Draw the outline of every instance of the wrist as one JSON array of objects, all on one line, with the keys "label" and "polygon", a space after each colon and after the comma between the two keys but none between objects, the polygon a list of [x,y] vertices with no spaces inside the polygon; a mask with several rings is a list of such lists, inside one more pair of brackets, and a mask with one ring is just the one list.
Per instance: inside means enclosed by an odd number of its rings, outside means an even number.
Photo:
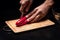
[{"label": "wrist", "polygon": [[54,1],[52,0],[47,0],[43,3],[47,6],[52,6],[54,3]]}]

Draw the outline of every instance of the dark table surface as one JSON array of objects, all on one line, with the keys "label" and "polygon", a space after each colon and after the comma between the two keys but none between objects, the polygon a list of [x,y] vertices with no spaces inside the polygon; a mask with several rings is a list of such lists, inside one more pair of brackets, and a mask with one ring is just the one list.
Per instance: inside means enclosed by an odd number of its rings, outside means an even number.
[{"label": "dark table surface", "polygon": [[[1,27],[0,30],[0,40],[59,40],[60,38],[60,26],[57,22],[55,25],[46,27],[44,28],[37,29],[33,30],[20,33],[16,33],[18,34],[12,32],[10,29],[10,27],[9,30],[11,31],[6,31],[2,29],[5,27],[7,27],[8,28],[7,25]],[[7,29],[7,30],[8,30],[9,29]]]},{"label": "dark table surface", "polygon": [[[15,33],[12,32],[10,28],[8,28],[8,27],[5,23],[6,20],[9,20],[19,18],[20,15],[17,9],[6,9],[5,11],[4,9],[4,13],[2,10],[3,15],[1,14],[0,20],[1,18],[0,23],[0,40],[59,40],[60,38],[60,25],[57,21],[55,22],[56,24],[52,26],[50,26],[43,28],[33,30],[20,33],[15,34]],[[10,30],[11,31],[6,31],[2,29],[4,28],[7,27],[6,30]]]}]

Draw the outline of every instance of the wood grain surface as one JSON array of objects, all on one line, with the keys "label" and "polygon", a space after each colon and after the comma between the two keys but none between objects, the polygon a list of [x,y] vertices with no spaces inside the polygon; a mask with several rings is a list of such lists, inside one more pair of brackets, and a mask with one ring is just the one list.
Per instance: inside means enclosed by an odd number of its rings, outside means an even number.
[{"label": "wood grain surface", "polygon": [[4,22],[9,26],[7,27],[11,28],[11,30],[15,33],[23,32],[26,31],[35,29],[45,27],[52,25],[56,24],[55,23],[48,19],[40,22],[28,24],[18,27],[17,28],[15,24],[18,19],[14,20],[12,20],[6,21]]}]

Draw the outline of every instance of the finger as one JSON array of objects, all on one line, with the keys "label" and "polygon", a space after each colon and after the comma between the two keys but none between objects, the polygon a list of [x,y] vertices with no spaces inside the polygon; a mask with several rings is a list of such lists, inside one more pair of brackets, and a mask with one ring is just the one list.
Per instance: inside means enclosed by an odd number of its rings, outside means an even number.
[{"label": "finger", "polygon": [[28,1],[30,0],[20,0],[20,4],[24,4]]},{"label": "finger", "polygon": [[41,17],[40,15],[38,22],[39,21],[42,19],[47,15],[45,14],[46,15],[42,14],[41,13]]},{"label": "finger", "polygon": [[24,12],[25,7],[28,5],[28,2],[23,3],[25,4],[21,4],[21,6],[19,10],[22,12]]},{"label": "finger", "polygon": [[39,16],[40,15],[38,19],[38,21],[39,21],[47,15],[46,13],[44,14],[43,12],[40,12]]},{"label": "finger", "polygon": [[21,14],[20,18],[24,16],[25,13],[23,12],[22,7],[18,10],[20,10]]},{"label": "finger", "polygon": [[[16,23],[17,26],[20,26],[20,23],[21,25],[27,24],[29,21],[32,21],[30,19],[27,19],[26,17],[22,18],[21,20],[19,20]],[[36,12],[34,16],[36,15]],[[35,12],[35,11],[34,11]],[[33,18],[34,18],[34,17]]]},{"label": "finger", "polygon": [[38,10],[37,12],[27,19],[29,21],[33,20],[39,13]]},{"label": "finger", "polygon": [[29,23],[37,22],[39,19],[40,15],[38,15]]},{"label": "finger", "polygon": [[28,5],[26,9],[26,11],[27,13],[32,3],[32,0],[30,0]]},{"label": "finger", "polygon": [[24,4],[21,4],[21,6],[19,10],[21,11],[19,12],[23,12],[24,9],[27,4],[28,3]]},{"label": "finger", "polygon": [[34,14],[35,14],[38,9],[35,9],[27,15],[25,16],[28,18]]},{"label": "finger", "polygon": [[38,22],[40,20],[38,19],[42,19],[40,18],[41,16],[42,12],[38,10],[38,15],[30,22]]}]

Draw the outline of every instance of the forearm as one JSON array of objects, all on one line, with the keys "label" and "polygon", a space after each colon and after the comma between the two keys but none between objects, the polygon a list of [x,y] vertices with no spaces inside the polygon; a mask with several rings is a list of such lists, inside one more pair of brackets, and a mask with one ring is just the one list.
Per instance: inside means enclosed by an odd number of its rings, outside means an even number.
[{"label": "forearm", "polygon": [[42,4],[45,4],[47,6],[51,6],[55,3],[54,2],[53,0],[44,0],[46,1]]},{"label": "forearm", "polygon": [[44,0],[46,1],[42,4],[38,6],[42,6],[43,8],[47,8],[48,9],[52,7],[54,3],[54,1],[52,0]]}]

